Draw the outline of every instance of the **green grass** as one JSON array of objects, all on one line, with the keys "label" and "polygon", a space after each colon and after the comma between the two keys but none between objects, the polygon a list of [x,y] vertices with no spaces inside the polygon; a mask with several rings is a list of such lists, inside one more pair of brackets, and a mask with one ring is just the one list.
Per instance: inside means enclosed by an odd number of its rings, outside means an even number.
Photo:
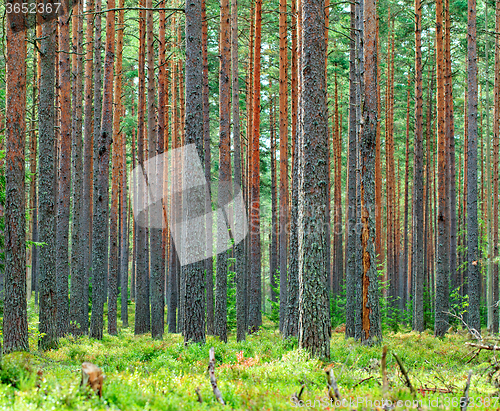
[{"label": "green grass", "polygon": [[[467,365],[471,349],[465,346],[467,336],[457,333],[448,334],[443,340],[435,339],[430,332],[419,333],[405,332],[385,334],[383,344],[388,346],[387,367],[390,387],[386,394],[382,392],[379,364],[383,346],[366,347],[352,340],[345,340],[343,333],[334,333],[331,342],[331,363],[326,363],[310,358],[308,354],[298,348],[296,339],[284,341],[269,322],[256,334],[249,336],[245,342],[237,343],[233,334],[227,344],[220,343],[216,338],[209,336],[205,345],[192,345],[185,347],[179,334],[165,334],[163,341],[153,341],[149,335],[134,336],[132,329],[122,329],[118,336],[105,335],[102,341],[91,340],[87,337],[61,339],[58,348],[43,353],[35,351],[37,335],[35,322],[30,325],[31,353],[15,353],[4,356],[0,373],[0,409],[27,410],[101,409],[122,410],[192,410],[225,409],[248,410],[335,409],[324,400],[327,396],[325,367],[333,366],[342,396],[354,406],[337,409],[376,409],[377,400],[405,401],[422,400],[421,409],[459,409],[458,402],[463,392],[468,370],[474,370],[470,395],[475,401],[470,410],[500,408],[492,398],[490,406],[479,406],[477,399],[498,396],[497,390],[488,380],[489,363],[492,353],[484,351]],[[106,375],[102,400],[80,386],[81,365],[85,360],[100,366]],[[215,347],[218,385],[228,406],[219,405],[214,397],[207,372],[208,352],[211,346]],[[412,383],[416,388],[431,387],[453,390],[452,394],[418,392],[415,397],[405,385],[392,352],[398,353],[409,373]],[[292,395],[299,392],[303,384],[305,388],[301,398],[304,403],[295,406],[291,400]],[[203,400],[200,405],[196,392],[198,386]],[[398,410],[413,409],[404,403]],[[32,306],[30,312],[33,320]]]}]

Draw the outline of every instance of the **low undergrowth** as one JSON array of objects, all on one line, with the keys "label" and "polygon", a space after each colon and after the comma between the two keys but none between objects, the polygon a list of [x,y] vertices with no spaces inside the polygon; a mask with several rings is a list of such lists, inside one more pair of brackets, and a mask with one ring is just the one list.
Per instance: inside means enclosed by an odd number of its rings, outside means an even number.
[{"label": "low undergrowth", "polygon": [[[482,351],[472,359],[471,348],[466,346],[467,336],[462,333],[450,333],[443,339],[435,339],[430,332],[418,333],[408,332],[386,333],[381,346],[366,347],[352,340],[345,340],[343,333],[334,333],[331,342],[331,363],[326,363],[310,358],[308,354],[299,348],[296,339],[283,340],[274,328],[269,324],[240,344],[231,335],[228,344],[221,343],[214,337],[208,336],[206,345],[191,345],[185,348],[181,335],[166,333],[162,341],[153,341],[149,335],[134,336],[131,329],[122,329],[118,336],[105,335],[101,342],[86,337],[61,339],[57,349],[44,352],[15,353],[4,356],[0,373],[0,408],[18,410],[80,409],[143,410],[192,410],[225,409],[248,410],[333,409],[388,409],[416,409],[417,400],[420,409],[458,409],[470,368],[473,372],[470,388],[471,410],[500,408],[497,400],[498,390],[495,386],[496,377],[490,363],[493,352]],[[88,389],[80,388],[81,365],[86,360],[102,368],[106,375],[102,399],[92,394]],[[215,347],[216,375],[226,406],[218,404],[213,394],[207,371],[208,351],[211,346]],[[325,369],[332,367],[344,402],[335,404],[328,399]],[[380,362],[383,344],[388,346],[387,364],[388,388],[383,391]],[[406,367],[416,393],[412,395],[392,354],[397,353]],[[299,403],[291,398],[303,388]],[[203,401],[198,401],[197,388]]]}]

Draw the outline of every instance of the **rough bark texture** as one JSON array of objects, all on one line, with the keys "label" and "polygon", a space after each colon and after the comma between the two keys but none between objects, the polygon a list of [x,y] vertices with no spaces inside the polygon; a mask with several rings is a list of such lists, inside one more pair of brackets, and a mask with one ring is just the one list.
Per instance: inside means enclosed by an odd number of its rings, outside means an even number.
[{"label": "rough bark texture", "polygon": [[480,277],[478,257],[478,222],[477,203],[478,199],[477,190],[477,139],[478,135],[477,118],[478,93],[477,84],[477,62],[476,39],[476,0],[468,0],[468,31],[467,35],[468,45],[468,137],[468,144],[467,149],[468,153],[467,216],[467,267],[469,304],[468,317],[468,324],[480,332]]},{"label": "rough bark texture", "polygon": [[[290,215],[294,216],[298,216],[298,190],[299,184],[298,175],[298,129],[297,125],[298,111],[298,64],[299,48],[297,42],[298,36],[300,39],[300,15],[297,16],[297,8],[300,9],[300,0],[292,0],[292,27],[296,28],[292,32],[292,47],[291,89],[292,148],[292,166],[291,179],[292,181]],[[285,333],[285,337],[297,336],[298,332],[298,226],[296,217],[290,220],[290,234],[289,238],[290,256],[287,289],[287,308]]]},{"label": "rough bark texture", "polygon": [[[26,103],[26,29],[24,21],[24,16],[20,13],[6,13],[6,54],[7,62],[6,85],[6,115],[5,144],[6,152],[5,175],[6,180],[5,207],[5,292],[3,320],[3,335],[4,345],[3,349],[5,353],[21,350],[29,350],[26,292],[26,236],[25,229],[26,225],[25,206],[25,126]],[[21,4],[18,0],[12,2],[12,6]]]},{"label": "rough bark texture", "polygon": [[[203,116],[203,95],[202,91],[203,75],[202,46],[202,19],[201,15],[202,9],[201,0],[194,0],[186,3],[186,80],[185,84],[186,94],[186,113],[185,120],[186,144],[195,144],[200,161],[204,158],[203,145],[204,141]],[[205,342],[204,272],[205,266],[205,259],[182,267],[186,283],[185,304],[184,335],[185,342]],[[185,220],[195,215],[202,215],[205,210],[204,198],[206,189],[202,186],[199,190],[194,191],[188,195],[186,189],[183,211]],[[200,223],[195,230],[185,230],[185,247],[191,246],[196,248],[198,243],[205,244],[205,227]],[[186,168],[184,179],[189,178],[190,170]]]},{"label": "rough bark texture", "polygon": [[[492,205],[493,225],[492,237],[493,243],[493,253],[492,257],[494,260],[492,277],[493,301],[499,301],[498,270],[498,264],[495,260],[498,256],[498,206],[499,186],[498,182],[499,176],[499,155],[500,99],[500,41],[499,37],[500,29],[500,4],[497,0],[495,10],[495,39],[494,94],[494,108],[493,131],[493,198],[494,200]],[[494,305],[492,316],[495,319],[492,325],[492,332],[498,332],[499,328],[498,321],[498,306]]]},{"label": "rough bark texture", "polygon": [[412,207],[413,214],[412,235],[412,274],[413,318],[412,329],[418,331],[424,331],[424,312],[423,301],[424,279],[424,256],[423,203],[421,200],[423,196],[423,108],[422,81],[422,61],[421,38],[421,20],[422,16],[421,9],[421,0],[415,0],[415,109],[414,155],[413,178]]},{"label": "rough bark texture", "polygon": [[[93,109],[92,105],[93,99],[93,44],[94,20],[92,15],[88,14],[86,20],[86,32],[85,36],[86,48],[85,54],[84,109],[84,138],[83,159],[82,203],[81,226],[83,265],[83,285],[81,297],[73,296],[80,301],[77,310],[77,316],[74,320],[80,326],[72,332],[77,335],[88,333],[89,327],[88,310],[89,312],[89,278],[91,274],[92,258],[91,259],[92,241],[92,201],[93,185],[92,181],[93,169],[93,143],[94,139],[93,130]],[[86,11],[94,11],[94,0],[89,0]]]},{"label": "rough bark texture", "polygon": [[435,336],[443,336],[448,329],[449,291],[449,246],[446,225],[449,223],[446,220],[447,197],[446,199],[446,173],[445,164],[446,160],[445,109],[445,90],[444,77],[445,73],[443,41],[443,0],[436,0],[436,42],[437,108],[437,160],[438,164],[437,181],[438,194],[437,205],[437,231],[436,264],[435,317]]},{"label": "rough bark texture", "polygon": [[303,49],[300,61],[300,100],[304,114],[300,119],[300,137],[302,161],[299,166],[299,212],[298,216],[299,234],[299,345],[318,357],[328,359],[330,355],[330,330],[328,284],[328,275],[326,262],[329,257],[327,253],[328,248],[326,233],[328,171],[327,166],[328,152],[328,124],[326,104],[326,81],[324,64],[326,53],[324,34],[325,13],[324,0],[303,0],[300,12],[302,20],[302,35],[300,39]]},{"label": "rough bark texture", "polygon": [[280,0],[280,12],[279,23],[280,27],[279,88],[279,110],[280,114],[279,125],[280,157],[280,181],[279,204],[280,209],[279,214],[279,253],[280,295],[279,324],[280,328],[280,332],[284,332],[286,321],[287,293],[287,232],[289,218],[288,181],[288,60],[287,29],[287,7],[286,0]]},{"label": "rough bark texture", "polygon": [[68,332],[69,324],[69,291],[68,287],[69,275],[69,228],[71,175],[70,174],[71,148],[71,87],[70,42],[69,11],[65,2],[60,6],[64,9],[59,17],[59,50],[58,54],[59,74],[59,95],[61,110],[60,126],[59,131],[60,137],[57,207],[56,228],[56,272],[57,294],[57,330],[58,336],[62,336]]},{"label": "rough bark texture", "polygon": [[250,249],[251,259],[250,282],[248,297],[249,310],[248,319],[250,332],[256,332],[261,324],[261,264],[260,229],[260,151],[259,147],[260,135],[260,113],[261,83],[260,79],[261,67],[261,39],[262,17],[262,0],[256,0],[255,5],[255,30],[254,61],[253,84],[253,111],[251,143],[251,159],[250,164],[251,182],[250,229]]},{"label": "rough bark texture", "polygon": [[82,73],[83,63],[83,5],[79,3],[72,21],[73,42],[72,47],[73,54],[72,59],[73,99],[72,106],[73,110],[72,129],[72,177],[72,197],[73,203],[71,237],[71,273],[69,319],[70,323],[70,332],[77,335],[83,332],[82,327],[82,317],[85,313],[84,300],[85,273],[84,268],[84,249],[87,238],[82,236],[82,220],[85,212],[82,208],[83,196],[83,188],[82,129],[82,109],[83,77]]},{"label": "rough bark texture", "polygon": [[[148,242],[147,229],[141,224],[136,224],[137,248],[136,287],[136,302],[135,325],[134,331],[136,335],[147,333],[150,329],[150,313],[148,280],[149,272],[149,267],[147,263]],[[144,11],[139,11],[139,58],[138,71],[139,83],[137,112],[138,116],[138,132],[137,136],[138,142],[138,160],[139,166],[143,167],[144,163],[145,149],[144,108],[145,110],[145,48],[146,24]],[[145,6],[144,1],[140,1],[140,6]]]},{"label": "rough bark texture", "polygon": [[364,90],[363,121],[359,156],[361,165],[360,182],[361,206],[361,217],[362,227],[361,238],[363,273],[362,280],[362,326],[361,341],[365,343],[372,343],[382,338],[379,311],[379,285],[375,254],[375,223],[374,219],[375,213],[374,169],[377,114],[377,58],[376,35],[376,0],[366,0],[364,7],[364,50],[365,54],[364,67]]},{"label": "rough bark texture", "polygon": [[[231,55],[232,77],[232,113],[234,144],[234,194],[237,195],[242,189],[242,170],[240,130],[239,91],[239,70],[238,66],[239,62],[238,51],[238,4],[237,0],[231,0]],[[246,329],[245,325],[246,293],[246,281],[245,258],[244,241],[237,243],[234,247],[234,251],[236,267],[236,305],[237,327],[237,341],[241,341],[245,340]],[[235,218],[240,218],[236,214]]]},{"label": "rough bark texture", "polygon": [[345,332],[346,338],[355,337],[356,299],[356,283],[357,276],[355,260],[356,256],[357,239],[356,232],[356,202],[356,184],[357,150],[357,129],[356,106],[356,94],[355,75],[356,71],[355,42],[355,11],[356,5],[351,2],[350,11],[351,34],[350,45],[349,95],[349,124],[348,169],[347,197],[348,217],[348,225],[346,251],[346,330]]},{"label": "rough bark texture", "polygon": [[46,243],[40,251],[39,261],[40,265],[39,276],[39,316],[40,320],[39,331],[44,334],[39,343],[40,348],[44,350],[56,347],[57,341],[56,310],[57,310],[56,293],[55,240],[56,181],[55,125],[54,94],[55,74],[56,22],[52,19],[43,24],[42,29],[41,52],[40,98],[39,109],[39,155],[38,159],[40,167],[39,180],[39,241]]},{"label": "rough bark texture", "polygon": [[[92,254],[93,258],[92,307],[90,337],[102,340],[104,323],[104,305],[106,298],[105,282],[108,275],[108,242],[109,214],[108,206],[109,202],[109,162],[111,143],[113,132],[113,88],[114,78],[113,74],[115,43],[115,11],[108,11],[106,17],[106,36],[102,111],[101,130],[95,146],[95,153],[94,198],[93,241]],[[112,293],[116,293],[116,270],[111,273],[110,280],[108,285]],[[108,0],[107,9],[115,9],[115,0]]]}]

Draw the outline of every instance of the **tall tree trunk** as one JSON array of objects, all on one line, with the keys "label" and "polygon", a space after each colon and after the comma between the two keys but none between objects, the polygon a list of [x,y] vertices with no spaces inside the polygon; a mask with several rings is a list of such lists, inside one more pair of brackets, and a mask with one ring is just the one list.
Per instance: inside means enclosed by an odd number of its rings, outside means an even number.
[{"label": "tall tree trunk", "polygon": [[[93,165],[93,145],[94,140],[93,129],[93,108],[92,106],[94,93],[93,86],[93,51],[94,16],[87,13],[85,38],[86,46],[85,56],[84,109],[84,125],[83,129],[84,139],[83,156],[84,160],[83,165],[81,228],[83,263],[83,290],[80,298],[72,293],[72,299],[79,299],[79,306],[76,310],[77,314],[75,320],[79,327],[72,332],[77,335],[87,334],[89,329],[89,278],[91,274],[92,260],[91,254],[92,246],[92,231]],[[89,0],[86,11],[94,12],[94,0]],[[100,21],[100,17],[96,16],[96,22]]]},{"label": "tall tree trunk", "polygon": [[410,108],[411,86],[411,75],[409,70],[408,75],[407,106],[406,126],[405,175],[404,208],[403,258],[403,268],[400,274],[399,308],[402,312],[405,308],[409,296],[408,289],[408,262],[409,256],[408,245],[409,241],[408,236],[408,217],[409,213],[408,209],[409,205],[409,181],[410,133]]},{"label": "tall tree trunk", "polygon": [[[199,161],[204,158],[203,94],[201,86],[203,81],[202,40],[202,0],[196,0],[186,4],[186,71],[186,113],[185,122],[186,144],[196,144]],[[182,267],[186,283],[185,302],[184,335],[185,342],[205,342],[204,272],[206,260],[202,259]],[[186,189],[184,195],[183,218],[184,222],[192,215],[202,215],[205,210],[205,187],[200,185],[200,189],[193,191],[188,197]],[[186,242],[183,247],[191,247],[202,250],[205,245],[205,228],[202,223],[195,226],[191,226],[189,230],[184,230],[183,236]],[[185,163],[184,178],[186,182],[190,177],[190,167]],[[227,139],[231,138],[228,132]],[[229,22],[229,14],[226,18]],[[229,61],[225,64],[229,65]]]},{"label": "tall tree trunk", "polygon": [[[146,255],[148,250],[147,245],[148,241],[147,230],[145,224],[147,217],[143,216],[143,222],[136,225],[137,246],[137,255],[136,280],[135,284],[136,288],[136,302],[135,325],[134,331],[136,335],[147,333],[150,329],[150,314],[148,276],[149,272]],[[138,123],[138,131],[137,135],[138,147],[138,166],[144,167],[145,145],[144,113],[145,107],[145,50],[146,30],[145,11],[139,11],[139,54],[138,75],[139,79],[138,90],[138,103],[137,107]],[[141,8],[145,6],[144,0],[141,0],[140,4]]]},{"label": "tall tree trunk", "polygon": [[349,119],[348,172],[347,194],[348,224],[346,251],[346,327],[345,334],[347,339],[355,336],[356,311],[356,285],[358,276],[356,262],[357,234],[356,236],[357,206],[356,186],[357,182],[356,172],[357,164],[357,128],[356,87],[355,83],[356,79],[356,44],[355,40],[356,34],[355,15],[356,5],[351,2],[350,11],[350,59],[349,82]]},{"label": "tall tree trunk", "polygon": [[286,324],[287,292],[287,235],[289,203],[288,194],[289,190],[288,185],[288,55],[287,32],[287,4],[286,0],[280,0],[279,31],[280,38],[279,73],[279,110],[280,114],[279,125],[280,157],[280,162],[279,223],[279,262],[280,284],[280,296],[279,321],[280,332],[284,334],[284,329]]},{"label": "tall tree trunk", "polygon": [[[500,27],[500,3],[497,0],[495,10],[495,63],[494,70],[495,74],[494,81],[494,107],[493,130],[493,203],[492,207],[493,223],[492,239],[493,243],[493,255],[489,258],[493,258],[493,269],[491,285],[493,289],[493,301],[499,301],[498,270],[498,263],[496,259],[498,256],[498,201],[499,191],[498,187],[499,167],[499,155],[500,99],[500,41],[499,37]],[[498,306],[495,304],[493,308],[493,320],[491,331],[495,333],[499,332],[498,315]]]},{"label": "tall tree trunk", "polygon": [[[229,0],[222,0],[220,10],[220,28],[219,51],[220,58],[219,79],[219,160],[219,174],[218,207],[222,211],[224,206],[231,201],[231,191],[230,128],[230,99],[231,95],[230,82],[230,53],[231,49],[230,36],[230,15]],[[215,310],[215,335],[219,337],[221,341],[227,342],[227,271],[228,255],[226,250],[228,246],[227,232],[227,216],[225,212],[217,212],[217,247],[218,253],[217,258],[216,281]]]},{"label": "tall tree trunk", "polygon": [[58,58],[59,70],[59,81],[60,105],[65,108],[61,110],[60,127],[59,126],[60,137],[58,185],[56,228],[56,270],[57,304],[57,334],[61,337],[68,332],[69,322],[69,303],[68,296],[69,266],[69,230],[70,196],[71,177],[70,173],[71,149],[71,69],[69,56],[70,46],[70,28],[69,11],[63,2],[63,10],[58,20],[59,24],[59,36],[58,40],[59,48]]},{"label": "tall tree trunk", "polygon": [[[335,72],[334,77],[335,100],[334,115],[333,149],[334,167],[334,228],[333,235],[334,239],[333,254],[334,258],[333,263],[334,267],[332,283],[332,291],[334,295],[339,295],[341,291],[341,287],[343,275],[342,228],[342,206],[341,202],[342,198],[341,175],[341,153],[342,147],[341,126],[339,123],[338,86],[337,77],[337,72]],[[335,66],[335,70],[338,68]]]},{"label": "tall tree trunk", "polygon": [[[299,185],[298,162],[298,76],[298,67],[299,49],[297,38],[301,39],[301,19],[300,14],[301,4],[301,0],[292,0],[291,15],[292,13],[292,33],[291,37],[292,41],[291,76],[291,116],[292,148],[291,197],[290,216],[298,216],[298,189]],[[289,245],[290,249],[288,278],[287,289],[287,299],[285,337],[297,336],[298,332],[298,291],[299,287],[298,280],[298,226],[296,218],[290,218],[290,228]]]},{"label": "tall tree trunk", "polygon": [[[45,243],[44,247],[40,250],[39,291],[40,310],[39,315],[39,330],[43,335],[39,342],[39,346],[43,350],[55,347],[57,343],[57,336],[56,313],[57,308],[56,291],[55,240],[56,222],[55,218],[56,200],[56,177],[55,112],[54,108],[55,94],[54,88],[55,84],[55,51],[57,42],[56,37],[56,22],[49,19],[42,24],[40,89],[39,112],[39,153],[38,160],[40,168],[39,177],[39,241]],[[45,0],[43,4],[48,4],[49,0]],[[24,196],[24,189],[21,194]]]},{"label": "tall tree trunk", "polygon": [[446,219],[447,215],[446,209],[448,205],[446,195],[446,171],[445,167],[447,150],[446,145],[445,114],[445,73],[443,39],[443,0],[436,0],[436,59],[437,81],[437,154],[438,170],[437,181],[438,193],[437,216],[437,237],[436,264],[437,268],[436,277],[435,310],[435,336],[442,336],[446,333],[448,326],[449,294],[449,240],[446,227],[449,223]]},{"label": "tall tree trunk", "polygon": [[445,56],[446,66],[445,81],[446,113],[445,118],[448,147],[448,165],[447,169],[449,206],[449,230],[450,252],[449,260],[451,289],[453,290],[458,286],[457,275],[456,261],[457,251],[457,237],[456,202],[455,140],[453,98],[452,74],[451,59],[451,43],[450,38],[451,34],[450,9],[450,0],[445,0]]},{"label": "tall tree trunk", "polygon": [[[384,260],[383,237],[382,220],[383,222],[382,193],[383,186],[382,171],[381,146],[381,121],[377,121],[377,125],[375,162],[375,214],[376,236],[376,245],[377,267],[383,265]],[[379,119],[381,115],[381,96],[380,89],[381,85],[380,76],[380,54],[379,16],[377,16],[377,36],[376,40],[377,44],[377,67],[379,68],[377,71],[377,115]]]},{"label": "tall tree trunk", "polygon": [[478,262],[478,226],[477,203],[477,138],[478,134],[477,121],[477,106],[478,102],[477,83],[477,63],[476,40],[476,0],[468,0],[468,89],[468,161],[467,210],[467,242],[468,258],[467,265],[469,305],[468,316],[468,324],[480,333],[480,315],[479,311],[480,301],[480,276]]},{"label": "tall tree trunk", "polygon": [[[128,328],[128,271],[129,249],[128,209],[127,204],[127,173],[126,150],[126,136],[120,129],[119,125],[122,117],[125,113],[123,104],[121,99],[122,95],[123,59],[123,42],[125,26],[124,21],[124,10],[118,11],[117,29],[117,40],[116,44],[117,48],[116,59],[116,82],[115,95],[118,99],[118,108],[120,116],[117,116],[118,120],[115,124],[114,129],[115,134],[120,133],[120,146],[116,148],[120,150],[120,170],[118,174],[121,187],[119,201],[120,218],[119,235],[121,239],[119,256],[120,255],[119,271],[121,302],[121,319],[123,328]],[[118,8],[124,8],[124,0],[119,0]]]},{"label": "tall tree trunk", "polygon": [[84,268],[84,252],[85,242],[89,239],[82,236],[83,225],[82,223],[84,212],[82,208],[83,192],[82,176],[83,171],[82,144],[82,105],[83,77],[82,73],[83,61],[82,55],[83,45],[83,5],[79,3],[72,21],[72,28],[73,42],[72,49],[73,53],[72,60],[73,96],[72,143],[71,153],[72,157],[72,194],[73,204],[71,238],[71,281],[69,315],[70,333],[79,334],[83,331],[81,327],[82,317],[85,313],[84,300],[85,273]]},{"label": "tall tree trunk", "polygon": [[261,59],[262,0],[256,0],[255,5],[255,38],[254,61],[253,84],[253,112],[251,144],[251,203],[250,212],[251,232],[250,236],[251,240],[251,254],[250,287],[248,296],[249,302],[249,328],[252,333],[257,331],[261,323],[261,256],[260,233],[260,152],[259,148],[260,136],[260,121]]},{"label": "tall tree trunk", "polygon": [[[29,350],[26,290],[26,247],[25,182],[25,161],[26,69],[26,29],[23,13],[6,13],[6,86],[6,120],[5,139],[6,157],[5,176],[6,180],[5,205],[5,291],[3,322],[4,353],[20,350]],[[11,6],[20,6],[20,1],[12,1]]]},{"label": "tall tree trunk", "polygon": [[[94,209],[93,232],[93,265],[92,310],[90,336],[97,339],[102,339],[104,322],[103,313],[106,298],[105,285],[108,272],[108,244],[109,212],[108,208],[109,200],[109,157],[113,132],[113,86],[114,78],[113,74],[115,43],[115,0],[108,0],[107,8],[113,10],[106,13],[106,36],[103,93],[101,129],[95,149],[95,168],[97,172],[94,178]],[[112,268],[108,286],[112,293],[116,293],[117,267]]]},{"label": "tall tree trunk", "polygon": [[[271,301],[276,304],[278,300],[278,292],[276,291],[278,287],[277,279],[278,261],[278,229],[277,196],[276,153],[275,119],[275,96],[270,97],[269,113],[270,135],[270,142],[271,154],[270,158],[271,178],[271,228],[269,250],[270,283],[270,288]],[[271,80],[269,84],[271,90],[272,86]],[[273,314],[275,310],[273,307]]]},{"label": "tall tree trunk", "polygon": [[[121,175],[121,145],[122,133],[120,129],[120,124],[122,115],[121,106],[122,82],[122,62],[123,40],[123,26],[119,25],[117,29],[116,71],[116,80],[114,86],[114,106],[115,114],[113,118],[112,166],[112,179],[111,200],[110,221],[109,274],[110,286],[108,289],[108,333],[111,335],[117,335],[117,313],[118,287],[113,285],[118,283],[120,276],[119,251],[119,206]],[[119,11],[119,19],[122,19],[123,11]],[[124,8],[121,3],[118,8]]]},{"label": "tall tree trunk", "polygon": [[[203,121],[204,161],[205,177],[208,188],[208,193],[211,193],[211,152],[210,129],[209,94],[208,65],[208,27],[206,13],[206,1],[202,0],[202,46],[203,68]],[[214,305],[213,282],[213,258],[210,254],[205,263],[206,277],[206,314],[207,334],[214,335]],[[212,250],[213,246],[213,216],[210,196],[207,196],[206,203],[206,227],[207,249]],[[233,79],[235,72],[233,67]],[[234,6],[231,11],[234,13]]]},{"label": "tall tree trunk", "polygon": [[[412,255],[411,262],[412,287],[411,292],[413,296],[413,318],[412,329],[420,332],[424,331],[424,239],[424,231],[422,226],[424,217],[422,200],[423,196],[423,106],[422,79],[422,51],[421,42],[422,20],[422,9],[421,0],[415,0],[415,113],[414,150],[412,205],[413,222],[412,225]],[[427,122],[427,155],[426,174],[427,176],[426,189],[429,185],[429,180],[430,166],[429,168],[430,131],[431,101],[429,101],[429,108]]]},{"label": "tall tree trunk", "polygon": [[328,172],[327,167],[328,147],[328,123],[326,103],[326,80],[324,63],[326,56],[324,33],[325,13],[324,0],[303,0],[300,12],[303,26],[300,40],[303,48],[300,61],[300,102],[303,115],[301,119],[300,152],[303,158],[299,166],[300,183],[299,188],[299,213],[298,217],[299,231],[299,346],[308,350],[315,356],[328,359],[330,355],[330,328],[327,261],[329,257],[325,223],[327,215],[327,184]]},{"label": "tall tree trunk", "polygon": [[[232,113],[234,144],[234,189],[235,199],[240,194],[243,202],[242,179],[242,169],[240,131],[239,90],[239,70],[238,66],[239,62],[238,51],[238,4],[237,0],[231,0],[231,44],[232,88]],[[246,278],[244,240],[235,244],[234,249],[236,268],[236,305],[237,327],[237,341],[241,341],[245,340],[246,329],[245,325],[246,285]],[[245,211],[235,209],[235,216]],[[207,166],[210,167],[210,161]]]},{"label": "tall tree trunk", "polygon": [[364,50],[365,54],[364,67],[364,87],[363,122],[359,156],[361,164],[360,186],[361,190],[361,220],[362,224],[361,243],[363,260],[362,305],[362,325],[361,342],[370,343],[382,338],[380,325],[379,306],[379,285],[375,254],[375,236],[374,217],[375,209],[374,172],[377,114],[377,58],[376,35],[376,0],[366,0],[364,7]]}]

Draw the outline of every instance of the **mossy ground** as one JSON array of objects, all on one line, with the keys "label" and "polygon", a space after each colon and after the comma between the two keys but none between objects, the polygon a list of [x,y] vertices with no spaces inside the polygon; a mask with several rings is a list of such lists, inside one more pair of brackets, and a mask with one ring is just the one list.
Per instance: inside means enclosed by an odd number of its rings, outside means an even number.
[{"label": "mossy ground", "polygon": [[[420,400],[420,409],[458,409],[469,369],[473,370],[470,396],[474,401],[468,409],[499,410],[498,391],[488,377],[492,352],[483,351],[469,363],[471,349],[466,346],[467,336],[462,333],[451,333],[441,340],[434,338],[430,332],[418,333],[407,332],[385,333],[382,345],[366,347],[352,340],[345,340],[343,333],[334,333],[331,342],[331,363],[326,363],[310,358],[307,353],[299,349],[296,340],[284,340],[269,322],[256,334],[249,336],[245,342],[237,343],[233,334],[226,345],[209,336],[205,345],[193,345],[185,347],[179,334],[165,334],[163,341],[153,341],[149,335],[134,336],[131,329],[122,329],[118,336],[105,335],[102,341],[91,340],[87,337],[61,339],[57,349],[44,352],[36,351],[36,324],[32,320],[30,328],[31,353],[15,353],[4,356],[0,373],[0,408],[18,410],[110,409],[115,410],[195,410],[218,409],[253,410],[328,409],[382,409],[381,399],[404,402],[395,409],[413,409],[413,399]],[[81,363],[87,360],[101,367],[106,375],[102,400],[80,387]],[[326,375],[323,369],[332,365],[341,393],[346,400],[342,408],[327,403]],[[208,351],[211,346],[215,347],[218,383],[227,405],[223,407],[214,398],[207,371]],[[406,386],[392,352],[399,354],[415,388],[436,388],[454,391],[450,394],[419,391],[414,397]],[[383,394],[379,366],[383,345],[388,345],[387,367],[390,389]],[[305,388],[301,397],[303,403],[297,404],[291,400],[293,394],[299,392],[303,384]],[[198,386],[203,402],[199,404],[196,392]]]}]

